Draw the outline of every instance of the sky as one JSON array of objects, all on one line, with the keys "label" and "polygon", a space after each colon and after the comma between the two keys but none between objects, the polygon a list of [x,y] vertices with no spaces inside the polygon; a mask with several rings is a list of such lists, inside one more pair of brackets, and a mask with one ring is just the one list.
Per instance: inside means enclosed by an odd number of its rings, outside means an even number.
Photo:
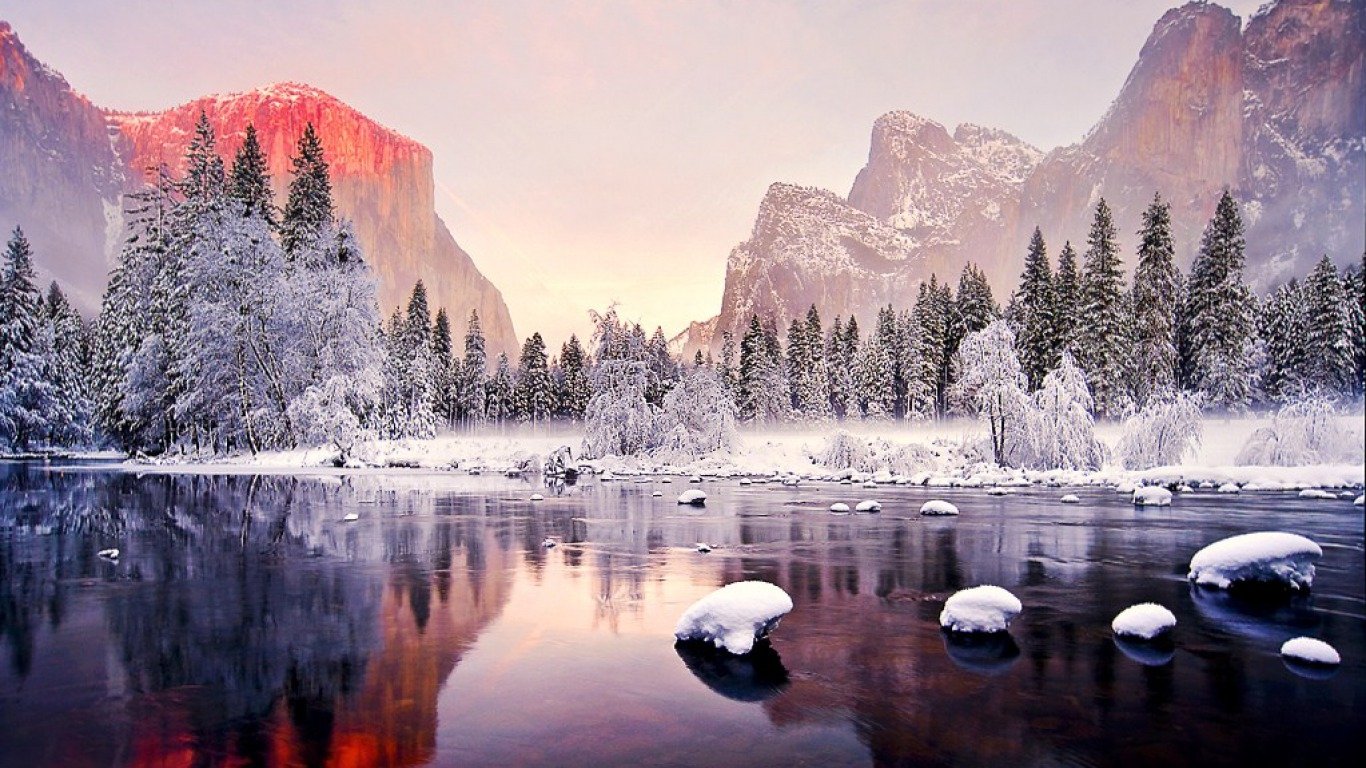
[{"label": "sky", "polygon": [[[193,1],[11,0],[3,11],[29,49],[100,106],[128,110],[161,110],[209,93],[241,91],[278,81],[300,81],[321,88],[433,150],[438,212],[479,267],[503,291],[519,335],[539,330],[552,342],[588,328],[587,311],[616,304],[621,315],[672,334],[719,311],[727,255],[749,235],[763,192],[774,181],[814,185],[845,194],[866,158],[871,124],[880,113],[904,108],[952,127],[965,121],[1005,129],[1045,150],[1078,141],[1116,96],[1146,37],[1172,0],[936,0],[837,2],[694,0],[687,2],[601,2],[389,0]],[[1223,3],[1245,19],[1263,0]]]}]

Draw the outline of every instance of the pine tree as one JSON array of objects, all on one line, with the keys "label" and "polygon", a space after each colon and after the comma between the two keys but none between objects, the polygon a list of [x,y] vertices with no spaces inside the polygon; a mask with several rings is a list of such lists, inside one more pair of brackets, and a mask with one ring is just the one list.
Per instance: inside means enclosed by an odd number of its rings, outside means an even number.
[{"label": "pine tree", "polygon": [[436,386],[435,399],[438,416],[447,427],[454,426],[458,413],[456,374],[451,328],[448,314],[444,307],[438,310],[431,333],[431,346]]},{"label": "pine tree", "polygon": [[1078,315],[1081,307],[1081,280],[1076,253],[1068,240],[1059,253],[1058,268],[1054,282],[1053,326],[1054,354],[1060,357],[1062,353],[1070,351],[1076,357],[1075,345],[1080,323]]},{"label": "pine tree", "polygon": [[1355,365],[1351,321],[1347,308],[1349,299],[1335,267],[1325,254],[1306,279],[1303,292],[1307,317],[1306,332],[1303,338],[1306,384],[1326,394],[1348,394],[1352,391]]},{"label": "pine tree", "polygon": [[809,308],[803,326],[806,355],[802,377],[796,388],[798,393],[798,405],[803,415],[810,419],[823,420],[831,417],[830,396],[830,377],[826,359],[824,334],[819,312],[813,303]]},{"label": "pine tree", "polygon": [[294,258],[316,243],[335,219],[334,208],[328,165],[325,160],[322,145],[311,123],[308,123],[298,143],[296,153],[291,162],[293,174],[281,225],[281,242],[287,255]]},{"label": "pine tree", "polygon": [[484,338],[477,310],[472,310],[468,321],[464,342],[461,389],[462,393],[462,411],[466,419],[476,423],[481,423],[486,419],[489,400],[486,387],[487,361]]},{"label": "pine tree", "polygon": [[1353,394],[1361,396],[1366,385],[1366,252],[1364,252],[1361,263],[1356,269],[1348,271],[1344,281],[1344,292],[1354,351],[1354,375]]},{"label": "pine tree", "polygon": [[1055,300],[1052,275],[1041,230],[1036,227],[1031,238],[1020,285],[1014,297],[1017,333],[1016,338],[1021,363],[1025,372],[1030,392],[1038,389],[1048,371],[1054,367],[1059,353],[1055,338],[1054,306]]},{"label": "pine tree", "polygon": [[1151,396],[1175,388],[1177,380],[1177,350],[1176,327],[1178,303],[1181,292],[1181,277],[1174,262],[1174,245],[1172,237],[1169,205],[1155,194],[1154,199],[1143,215],[1142,224],[1138,233],[1140,240],[1133,289],[1133,330],[1135,359],[1132,389],[1139,408],[1144,407]]},{"label": "pine tree", "polygon": [[856,400],[864,418],[876,420],[888,419],[892,416],[894,404],[894,378],[890,356],[878,333],[869,335],[858,352],[855,373]]},{"label": "pine tree", "polygon": [[553,384],[550,375],[543,338],[537,331],[524,342],[520,356],[514,392],[515,409],[519,419],[536,423],[548,420],[555,409]]},{"label": "pine tree", "polygon": [[728,330],[723,332],[722,339],[721,360],[718,372],[721,376],[722,382],[734,398],[738,385],[738,376],[735,341],[733,334]]},{"label": "pine tree", "polygon": [[586,368],[587,363],[585,352],[576,335],[571,335],[568,341],[563,345],[559,358],[563,376],[562,388],[556,397],[560,414],[569,419],[578,420],[583,418],[589,400],[592,394]]},{"label": "pine tree", "polygon": [[759,423],[767,423],[784,420],[790,411],[790,400],[783,370],[781,352],[774,327],[760,323],[758,315],[752,315],[750,324],[741,342],[738,391],[737,399],[742,419]]},{"label": "pine tree", "polygon": [[1303,293],[1297,281],[1293,279],[1275,290],[1264,304],[1259,315],[1259,333],[1266,341],[1266,363],[1261,385],[1264,394],[1273,400],[1287,402],[1297,399],[1305,393],[1305,353],[1308,324]]},{"label": "pine tree", "polygon": [[907,417],[914,419],[931,419],[941,412],[940,387],[942,370],[945,366],[946,334],[946,323],[936,279],[932,274],[930,282],[920,285],[912,316],[914,329],[912,367],[908,374]]},{"label": "pine tree", "polygon": [[[653,406],[661,408],[665,394],[675,385],[679,377],[679,368],[669,351],[667,338],[665,337],[661,327],[657,327],[644,346],[650,376],[647,391],[647,400]],[[643,330],[636,326],[633,330],[633,335],[639,334],[643,335]]]},{"label": "pine tree", "polygon": [[1254,335],[1252,307],[1253,298],[1243,279],[1245,241],[1238,205],[1226,189],[1218,204],[1215,214],[1203,234],[1200,248],[1191,270],[1183,318],[1187,326],[1183,332],[1190,359],[1185,367],[1190,373],[1190,385],[1205,395],[1207,404],[1240,410],[1248,405],[1252,396]]},{"label": "pine tree", "polygon": [[488,380],[486,387],[487,404],[485,410],[488,419],[500,424],[515,417],[515,404],[514,399],[515,383],[507,355],[500,353],[497,359],[494,373]]},{"label": "pine tree", "polygon": [[1078,362],[1090,384],[1097,414],[1114,417],[1123,415],[1132,402],[1128,392],[1129,376],[1129,311],[1123,286],[1124,277],[1116,239],[1116,232],[1108,205],[1102,198],[1097,206],[1088,240],[1081,285],[1081,316],[1083,320],[1077,334]]},{"label": "pine tree", "polygon": [[35,351],[40,315],[40,299],[36,285],[31,248],[21,229],[17,226],[8,241],[4,256],[3,272],[0,276],[0,442],[23,452],[44,432],[43,412],[49,393],[43,378],[42,359]]},{"label": "pine tree", "polygon": [[239,203],[245,216],[260,216],[272,230],[278,226],[277,215],[266,158],[261,148],[253,125],[248,124],[243,143],[234,158],[230,175],[229,192],[231,197]]},{"label": "pine tree", "polygon": [[954,333],[955,345],[966,335],[981,330],[994,321],[1000,318],[1001,312],[992,295],[991,289],[984,273],[975,264],[969,263],[964,268],[960,276],[958,295],[953,305],[955,329]]},{"label": "pine tree", "polygon": [[786,364],[787,378],[789,385],[789,402],[794,411],[800,414],[802,405],[800,393],[802,383],[807,376],[807,369],[810,363],[811,356],[807,347],[806,328],[804,322],[795,316],[791,321],[787,329]]},{"label": "pine tree", "polygon": [[844,418],[847,414],[852,381],[849,369],[845,364],[844,331],[842,320],[837,316],[824,343],[826,365],[830,396],[829,400],[831,413],[837,418]]}]

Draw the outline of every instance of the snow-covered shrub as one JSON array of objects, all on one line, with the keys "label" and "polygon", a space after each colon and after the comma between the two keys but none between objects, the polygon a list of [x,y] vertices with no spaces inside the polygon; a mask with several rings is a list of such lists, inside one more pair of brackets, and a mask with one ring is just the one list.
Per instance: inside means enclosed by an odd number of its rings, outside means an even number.
[{"label": "snow-covered shrub", "polygon": [[1197,450],[1202,440],[1203,425],[1199,396],[1181,392],[1151,399],[1144,408],[1126,420],[1117,451],[1120,460],[1125,468],[1135,470],[1179,464]]},{"label": "snow-covered shrub", "polygon": [[659,433],[664,437],[656,455],[676,460],[693,458],[717,451],[730,451],[738,445],[737,410],[718,373],[708,366],[692,366],[664,398],[662,411],[659,415]]},{"label": "snow-covered shrub", "polygon": [[287,411],[288,417],[300,432],[299,437],[304,444],[333,446],[340,452],[343,462],[348,458],[355,446],[368,435],[357,415],[356,401],[363,397],[363,393],[357,392],[352,381],[339,377],[332,377],[326,383],[309,387],[289,404]]},{"label": "snow-covered shrub", "polygon": [[1065,352],[1058,366],[1046,375],[1040,388],[1034,395],[1034,407],[1023,421],[1024,434],[1007,447],[1009,461],[1016,466],[1028,466],[1041,469],[1068,469],[1087,470],[1099,468],[1104,459],[1104,447],[1095,437],[1092,413],[1093,403],[1085,375],[1075,363],[1070,353]]},{"label": "snow-covered shrub", "polygon": [[988,423],[993,459],[998,464],[1007,464],[1007,448],[1016,442],[1030,415],[1031,403],[1025,391],[1025,377],[1015,350],[1014,334],[1006,322],[997,320],[979,331],[967,335],[961,343],[956,358],[959,377],[953,391],[953,400]]},{"label": "snow-covered shrub", "polygon": [[595,392],[589,402],[585,415],[585,432],[581,452],[582,458],[593,459],[610,455],[629,456],[643,453],[655,446],[658,432],[654,410],[648,402],[645,394],[650,375],[644,362],[615,358],[601,362],[594,371]]},{"label": "snow-covered shrub", "polygon": [[889,445],[878,464],[883,468],[895,475],[909,475],[937,465],[932,451],[923,445],[915,444]]},{"label": "snow-covered shrub", "polygon": [[875,471],[872,448],[866,440],[841,429],[834,432],[827,438],[825,448],[817,458],[819,464],[831,470],[845,470],[850,469],[865,472]]},{"label": "snow-covered shrub", "polygon": [[1288,404],[1279,409],[1269,426],[1256,430],[1241,450],[1235,460],[1238,465],[1293,466],[1354,461],[1359,461],[1363,451],[1362,432],[1358,429],[1340,425],[1331,401],[1323,397],[1311,396]]}]

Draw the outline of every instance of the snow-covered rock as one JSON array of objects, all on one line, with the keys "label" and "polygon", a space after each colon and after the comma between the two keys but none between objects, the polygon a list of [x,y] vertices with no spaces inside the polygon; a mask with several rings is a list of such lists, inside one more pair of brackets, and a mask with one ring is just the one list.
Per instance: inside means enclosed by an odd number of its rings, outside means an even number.
[{"label": "snow-covered rock", "polygon": [[691,640],[707,642],[740,656],[749,653],[757,640],[765,637],[778,626],[780,619],[792,610],[793,604],[789,594],[775,585],[760,581],[743,581],[730,584],[703,597],[687,609],[680,618],[675,629],[675,637],[682,642]]},{"label": "snow-covered rock", "polygon": [[529,500],[534,502],[539,501],[544,501],[544,496],[539,493],[533,493],[529,498]]},{"label": "snow-covered rock", "polygon": [[358,521],[360,516],[357,512],[351,512],[344,515],[341,519],[342,522],[353,522]]},{"label": "snow-covered rock", "polygon": [[866,500],[859,502],[855,508],[855,511],[872,513],[881,511],[882,507],[880,502],[873,500]]},{"label": "snow-covered rock", "polygon": [[1066,494],[1059,499],[1060,503],[1067,504],[1076,504],[1080,502],[1080,500],[1078,496],[1074,494]]},{"label": "snow-covered rock", "polygon": [[1299,492],[1298,497],[1305,499],[1325,499],[1336,500],[1336,494],[1319,489],[1304,489]]},{"label": "snow-covered rock", "polygon": [[120,550],[116,548],[109,548],[107,549],[103,549],[97,552],[98,557],[109,560],[117,560],[120,556]]},{"label": "snow-covered rock", "polygon": [[1282,532],[1256,532],[1227,538],[1209,545],[1197,552],[1190,562],[1189,579],[1201,585],[1226,589],[1236,583],[1258,583],[1281,584],[1295,590],[1311,588],[1315,571],[1313,561],[1323,556],[1322,549],[1314,542],[1300,535]]},{"label": "snow-covered rock", "polygon": [[1144,486],[1134,489],[1132,500],[1134,505],[1143,506],[1170,506],[1173,498],[1171,491],[1160,486]]},{"label": "snow-covered rock", "polygon": [[934,499],[925,502],[920,509],[920,514],[928,516],[947,516],[958,515],[959,511],[956,505],[944,500]]},{"label": "snow-covered rock", "polygon": [[940,615],[940,626],[954,632],[978,633],[1002,632],[1007,630],[1011,622],[1022,610],[1022,604],[1012,593],[998,586],[984,585],[959,591],[948,598]]},{"label": "snow-covered rock", "polygon": [[1131,494],[1135,491],[1136,487],[1134,483],[1125,481],[1116,485],[1114,489],[1116,493],[1123,494]]},{"label": "snow-covered rock", "polygon": [[1236,494],[1241,492],[1241,488],[1237,484],[1229,482],[1231,483],[1224,483],[1217,488],[1217,493],[1232,494]]},{"label": "snow-covered rock", "polygon": [[747,486],[752,485],[752,481],[750,478],[742,477],[737,483],[742,486]]},{"label": "snow-covered rock", "polygon": [[1118,636],[1150,640],[1168,632],[1175,627],[1177,622],[1173,613],[1163,606],[1153,603],[1143,603],[1129,607],[1119,613],[1112,621],[1112,630]]},{"label": "snow-covered rock", "polygon": [[1296,637],[1285,642],[1280,649],[1280,654],[1284,657],[1304,663],[1331,666],[1341,664],[1341,656],[1331,645],[1318,639],[1306,637]]},{"label": "snow-covered rock", "polygon": [[1353,504],[1356,506],[1363,506],[1364,503],[1366,503],[1366,495],[1359,495],[1354,499]]},{"label": "snow-covered rock", "polygon": [[545,538],[542,542],[541,546],[548,549],[557,546],[557,542],[553,539],[549,538]]},{"label": "snow-covered rock", "polygon": [[712,551],[712,546],[705,542],[699,542],[695,544],[695,551],[702,553],[708,553]]},{"label": "snow-covered rock", "polygon": [[706,493],[700,490],[694,489],[683,492],[678,498],[677,503],[681,505],[704,506],[707,498]]},{"label": "snow-covered rock", "polygon": [[664,495],[662,491],[656,490],[651,493],[652,497],[661,497]]},{"label": "snow-covered rock", "polygon": [[829,509],[831,512],[842,513],[847,513],[851,510],[848,504],[842,502],[838,502],[831,505]]},{"label": "snow-covered rock", "polygon": [[997,497],[1010,495],[1013,491],[1009,488],[996,486],[989,488],[986,492],[987,495]]}]

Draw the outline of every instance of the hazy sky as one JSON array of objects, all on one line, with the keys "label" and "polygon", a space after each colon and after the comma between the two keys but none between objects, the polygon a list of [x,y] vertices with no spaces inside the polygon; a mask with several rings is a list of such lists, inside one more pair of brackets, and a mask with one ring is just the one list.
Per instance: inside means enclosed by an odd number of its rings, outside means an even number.
[{"label": "hazy sky", "polygon": [[[503,291],[520,335],[539,329],[553,342],[587,326],[586,311],[616,302],[623,314],[673,333],[718,311],[728,251],[748,236],[764,188],[774,180],[821,186],[845,194],[865,159],[871,122],[882,112],[904,108],[951,126],[965,121],[1003,128],[1045,149],[1077,141],[1114,98],[1150,29],[1171,0],[1093,0],[869,2],[475,2],[348,0],[161,2],[81,0],[11,0],[2,12],[34,53],[103,107],[161,109],[208,93],[244,90],[274,81],[299,80],[327,90],[380,122],[424,143],[434,152],[438,211],[484,273]],[[1226,3],[1244,19],[1262,0]]]}]

